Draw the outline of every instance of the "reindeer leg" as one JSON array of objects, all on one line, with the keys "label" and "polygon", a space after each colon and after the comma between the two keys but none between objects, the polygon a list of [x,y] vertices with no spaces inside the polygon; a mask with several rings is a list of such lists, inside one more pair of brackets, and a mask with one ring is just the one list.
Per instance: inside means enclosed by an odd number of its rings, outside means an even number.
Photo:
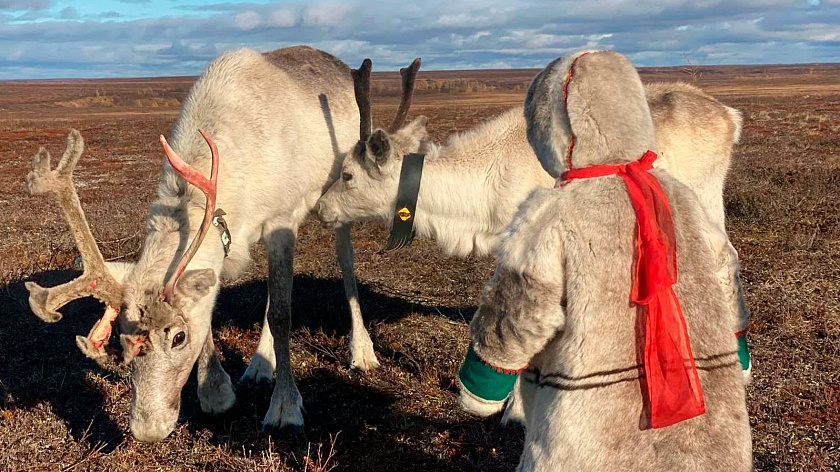
[{"label": "reindeer leg", "polygon": [[345,225],[336,229],[336,252],[343,279],[345,292],[351,312],[351,331],[350,335],[351,367],[365,371],[376,369],[380,366],[376,356],[370,336],[365,326],[359,303],[357,283],[354,271],[354,252],[351,240],[351,225]]},{"label": "reindeer leg", "polygon": [[293,275],[293,259],[296,235],[296,231],[288,227],[281,227],[272,231],[266,238],[269,270],[268,284],[270,305],[268,311],[268,323],[273,337],[276,361],[276,381],[269,408],[263,422],[263,430],[268,431],[280,427],[289,427],[290,431],[296,433],[302,432],[303,425],[302,406],[302,399],[295,382],[290,360],[291,299]]},{"label": "reindeer leg", "polygon": [[271,384],[274,376],[276,364],[276,360],[274,348],[274,339],[269,326],[268,315],[271,303],[269,295],[266,306],[266,311],[261,329],[259,342],[256,351],[252,357],[247,369],[239,381],[242,386],[248,386],[254,383],[260,383]]},{"label": "reindeer leg", "polygon": [[230,377],[221,365],[212,337],[212,330],[210,330],[203,348],[199,356],[197,366],[198,395],[202,412],[213,414],[220,414],[229,410],[235,402],[236,398]]}]

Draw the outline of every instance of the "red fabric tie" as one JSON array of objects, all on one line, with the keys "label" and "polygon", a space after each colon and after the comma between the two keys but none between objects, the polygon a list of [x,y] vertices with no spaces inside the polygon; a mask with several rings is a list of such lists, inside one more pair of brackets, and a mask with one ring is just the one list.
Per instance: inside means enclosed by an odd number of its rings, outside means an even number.
[{"label": "red fabric tie", "polygon": [[705,404],[682,310],[673,288],[677,280],[676,243],[671,209],[666,196],[657,178],[648,172],[658,155],[648,150],[638,161],[622,165],[601,165],[569,170],[562,175],[563,183],[573,180],[618,175],[623,179],[635,211],[637,226],[636,248],[637,258],[635,264],[631,300],[645,318],[646,328],[645,334],[644,367],[652,428],[666,427],[705,413]]}]

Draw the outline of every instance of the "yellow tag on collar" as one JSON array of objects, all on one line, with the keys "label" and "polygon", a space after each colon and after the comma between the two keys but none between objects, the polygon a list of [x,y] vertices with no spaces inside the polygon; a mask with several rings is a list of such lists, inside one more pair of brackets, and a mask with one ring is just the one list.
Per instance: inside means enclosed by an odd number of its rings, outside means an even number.
[{"label": "yellow tag on collar", "polygon": [[401,220],[405,221],[409,220],[412,216],[411,211],[406,207],[404,207],[398,211],[398,215]]}]

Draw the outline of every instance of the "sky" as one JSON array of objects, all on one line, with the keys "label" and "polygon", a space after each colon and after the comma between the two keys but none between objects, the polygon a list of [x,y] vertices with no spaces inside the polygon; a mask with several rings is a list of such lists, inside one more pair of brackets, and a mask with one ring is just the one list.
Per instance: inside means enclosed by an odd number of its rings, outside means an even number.
[{"label": "sky", "polygon": [[685,65],[688,60],[700,65],[782,63],[840,62],[840,0],[434,0],[412,1],[365,0],[257,1],[248,2],[209,0],[0,0],[0,79],[120,77],[198,75],[214,57],[245,46],[264,51],[304,43],[329,52],[355,67],[365,56],[374,60],[374,70],[392,70],[408,64],[414,57],[422,57],[424,70],[491,68],[542,68],[551,60],[582,49],[612,49],[627,55],[638,66]]}]

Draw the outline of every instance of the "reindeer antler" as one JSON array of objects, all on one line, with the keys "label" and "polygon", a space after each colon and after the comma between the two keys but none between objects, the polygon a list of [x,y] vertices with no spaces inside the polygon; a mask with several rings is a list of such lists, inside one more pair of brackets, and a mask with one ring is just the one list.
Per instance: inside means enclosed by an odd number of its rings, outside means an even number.
[{"label": "reindeer antler", "polygon": [[[364,60],[359,69],[352,69],[351,74],[354,81],[354,92],[360,115],[360,140],[365,142],[372,132],[372,125],[370,91],[370,77],[372,65],[370,58]],[[421,58],[416,58],[409,66],[400,70],[402,89],[401,101],[396,115],[388,128],[389,133],[396,132],[404,125],[411,105],[416,79],[421,63]]]},{"label": "reindeer antler", "polygon": [[409,66],[400,70],[402,82],[402,95],[400,104],[396,115],[388,129],[388,133],[393,133],[399,130],[405,123],[412,100],[416,79],[421,63],[421,58],[416,58]]},{"label": "reindeer antler", "polygon": [[32,195],[49,194],[53,196],[68,222],[84,262],[83,275],[69,282],[52,288],[44,288],[33,282],[24,284],[30,293],[29,303],[32,310],[39,318],[50,323],[58,321],[63,317],[57,310],[69,302],[81,298],[93,296],[106,304],[106,313],[96,324],[87,337],[77,336],[77,344],[86,355],[103,365],[107,355],[104,347],[111,335],[111,324],[116,319],[122,300],[122,286],[109,273],[102,255],[91,232],[72,181],[72,173],[84,149],[84,140],[77,130],[71,129],[67,139],[67,147],[55,170],[51,170],[51,155],[42,147],[33,159],[33,170],[26,177],[25,190]]},{"label": "reindeer antler", "polygon": [[168,303],[172,304],[176,284],[186,267],[197,251],[210,227],[215,209],[219,158],[218,150],[214,141],[205,131],[198,130],[210,148],[212,164],[210,181],[208,180],[198,171],[185,162],[168,144],[164,136],[160,135],[160,141],[163,146],[169,162],[175,170],[189,183],[200,189],[206,197],[205,214],[197,234],[179,261],[176,269],[169,281],[165,284],[164,293],[164,300]]},{"label": "reindeer antler", "polygon": [[354,81],[354,90],[356,102],[360,113],[360,140],[365,142],[372,132],[372,124],[370,94],[370,79],[372,64],[370,59],[366,57],[359,69],[354,69],[350,71]]}]

